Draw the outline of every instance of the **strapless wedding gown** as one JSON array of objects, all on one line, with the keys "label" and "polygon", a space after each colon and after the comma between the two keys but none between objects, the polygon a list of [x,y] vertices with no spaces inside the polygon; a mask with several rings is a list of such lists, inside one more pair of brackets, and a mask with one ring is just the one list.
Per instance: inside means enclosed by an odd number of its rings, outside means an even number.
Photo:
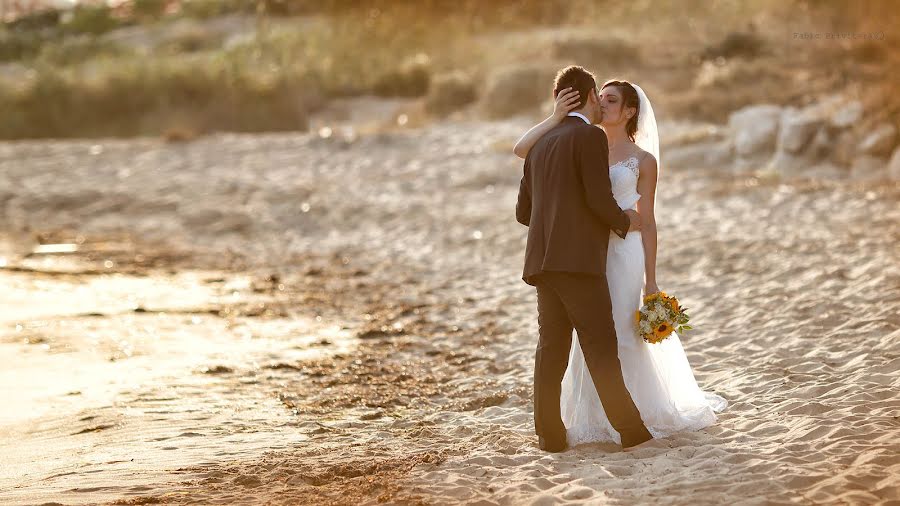
[{"label": "strapless wedding gown", "polygon": [[[634,315],[641,305],[644,280],[644,252],[640,231],[631,231],[623,239],[614,233],[610,233],[607,261],[607,276],[618,343],[618,353],[625,383],[648,430],[656,439],[678,432],[702,429],[716,422],[716,413],[725,409],[728,403],[723,397],[702,391],[697,384],[678,336],[675,332],[658,344],[646,344],[639,335],[634,320]],[[561,411],[569,445],[601,441],[612,441],[621,444],[621,437],[608,420],[584,360],[577,336],[573,336],[568,368],[562,381]],[[609,167],[613,196],[621,209],[634,209],[640,196],[637,191],[638,158],[632,157]]]}]

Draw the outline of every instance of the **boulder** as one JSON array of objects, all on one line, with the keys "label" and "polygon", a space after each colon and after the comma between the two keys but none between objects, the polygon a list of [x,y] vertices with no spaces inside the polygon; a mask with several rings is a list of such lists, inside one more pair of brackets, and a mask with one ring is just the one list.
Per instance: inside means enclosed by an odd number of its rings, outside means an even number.
[{"label": "boulder", "polygon": [[726,126],[710,123],[691,121],[674,121],[668,120],[659,123],[659,131],[667,133],[662,140],[661,138],[662,145],[665,150],[672,147],[681,147],[689,144],[702,143],[711,143],[728,139],[731,133]]},{"label": "boulder", "polygon": [[850,173],[851,178],[857,180],[878,180],[886,178],[888,173],[887,167],[888,163],[887,159],[881,157],[877,157],[869,155],[859,155],[854,158]]},{"label": "boulder", "polygon": [[775,154],[769,161],[767,169],[780,174],[790,174],[800,172],[812,167],[831,146],[828,146],[829,136],[825,119],[812,107],[804,109],[788,108],[782,112]]},{"label": "boulder", "polygon": [[792,153],[779,149],[769,161],[767,167],[768,171],[774,172],[779,174],[788,175],[793,175],[810,168],[816,163],[811,157],[796,153]]},{"label": "boulder", "polygon": [[826,125],[822,125],[811,140],[808,150],[808,154],[815,159],[820,159],[830,154],[833,148],[833,131]]},{"label": "boulder", "polygon": [[832,161],[837,164],[848,167],[852,165],[856,154],[856,148],[859,142],[856,134],[853,130],[845,129],[836,133],[836,138],[831,147],[830,154]]},{"label": "boulder", "polygon": [[775,149],[782,109],[774,105],[757,105],[744,108],[732,113],[729,119],[729,128],[733,135],[735,151],[739,158],[757,159],[769,156]]},{"label": "boulder", "polygon": [[888,164],[888,178],[894,181],[900,181],[900,146],[894,152]]},{"label": "boulder", "polygon": [[878,156],[889,156],[896,145],[897,135],[897,129],[893,124],[885,123],[877,126],[872,131],[865,135],[859,146],[859,152],[865,155]]},{"label": "boulder", "polygon": [[827,122],[828,126],[832,128],[842,129],[851,128],[863,118],[864,114],[864,108],[862,103],[847,96],[838,94],[833,94],[822,97],[816,102],[804,108],[802,112],[806,115],[820,118]]},{"label": "boulder", "polygon": [[778,151],[783,151],[792,154],[798,154],[805,150],[813,138],[822,128],[825,122],[822,118],[809,114],[805,111],[799,110],[793,108],[789,108],[783,111],[781,119],[781,124],[778,136]]},{"label": "boulder", "polygon": [[829,121],[830,125],[836,128],[849,128],[862,119],[864,109],[862,103],[858,101],[851,101],[845,105],[836,106],[829,111]]},{"label": "boulder", "polygon": [[833,164],[827,161],[820,162],[810,168],[803,174],[821,180],[827,179],[830,180],[840,180],[848,178],[849,173],[846,167],[841,167]]},{"label": "boulder", "polygon": [[729,140],[696,143],[682,146],[673,147],[665,151],[664,166],[682,169],[698,169],[730,167],[733,156],[733,143]]}]

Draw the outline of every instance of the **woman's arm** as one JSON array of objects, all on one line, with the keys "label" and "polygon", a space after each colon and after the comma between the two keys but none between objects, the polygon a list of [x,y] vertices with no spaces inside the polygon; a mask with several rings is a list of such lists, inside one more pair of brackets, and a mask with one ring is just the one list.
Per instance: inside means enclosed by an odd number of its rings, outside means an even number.
[{"label": "woman's arm", "polygon": [[658,174],[657,162],[654,156],[648,153],[640,162],[639,169],[638,192],[641,196],[637,204],[637,208],[642,224],[641,229],[645,260],[645,273],[646,279],[645,296],[659,291],[656,280],[657,230],[654,212],[655,196]]},{"label": "woman's arm", "polygon": [[577,108],[580,102],[578,91],[570,88],[565,88],[559,92],[555,102],[554,111],[552,115],[530,129],[518,140],[513,150],[516,155],[523,159],[538,140],[551,129],[561,122],[568,112]]}]

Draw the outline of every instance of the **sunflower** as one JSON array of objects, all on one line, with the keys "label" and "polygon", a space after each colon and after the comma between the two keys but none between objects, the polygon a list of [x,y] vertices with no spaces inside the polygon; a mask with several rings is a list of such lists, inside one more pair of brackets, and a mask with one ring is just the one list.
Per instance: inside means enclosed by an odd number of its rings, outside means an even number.
[{"label": "sunflower", "polygon": [[668,300],[670,306],[671,306],[672,310],[676,312],[676,313],[679,312],[679,304],[676,298],[672,297],[671,296]]},{"label": "sunflower", "polygon": [[645,304],[646,304],[655,300],[659,298],[659,292],[651,294],[645,296],[643,300]]},{"label": "sunflower", "polygon": [[654,334],[657,340],[660,341],[668,336],[672,333],[674,329],[670,324],[666,322],[661,322],[654,330]]},{"label": "sunflower", "polygon": [[657,337],[654,333],[650,333],[642,336],[644,341],[650,344],[657,344],[662,341],[663,338]]}]

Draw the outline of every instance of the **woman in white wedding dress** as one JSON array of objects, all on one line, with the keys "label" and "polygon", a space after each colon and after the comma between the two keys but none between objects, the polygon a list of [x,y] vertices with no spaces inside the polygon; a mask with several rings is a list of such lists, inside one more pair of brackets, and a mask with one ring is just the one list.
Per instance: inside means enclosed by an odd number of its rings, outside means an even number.
[{"label": "woman in white wedding dress", "polygon": [[[607,275],[617,336],[618,352],[625,383],[648,430],[657,439],[677,432],[702,429],[716,422],[716,413],[726,409],[727,401],[720,396],[702,391],[697,384],[678,335],[674,333],[657,345],[644,342],[637,332],[634,315],[642,304],[642,287],[647,295],[658,292],[655,273],[656,253],[655,195],[659,166],[659,138],[653,110],[642,88],[625,81],[607,81],[600,90],[602,118],[600,125],[606,133],[609,145],[609,173],[614,197],[621,209],[635,209],[641,216],[641,230],[629,232],[624,239],[610,232],[607,260]],[[568,366],[562,382],[561,411],[569,445],[591,442],[612,441],[621,444],[620,437],[608,420],[586,365],[577,337],[573,337]],[[538,139],[563,119],[579,103],[577,91],[559,92],[553,115],[531,129],[519,140],[514,151],[522,159]]]}]

